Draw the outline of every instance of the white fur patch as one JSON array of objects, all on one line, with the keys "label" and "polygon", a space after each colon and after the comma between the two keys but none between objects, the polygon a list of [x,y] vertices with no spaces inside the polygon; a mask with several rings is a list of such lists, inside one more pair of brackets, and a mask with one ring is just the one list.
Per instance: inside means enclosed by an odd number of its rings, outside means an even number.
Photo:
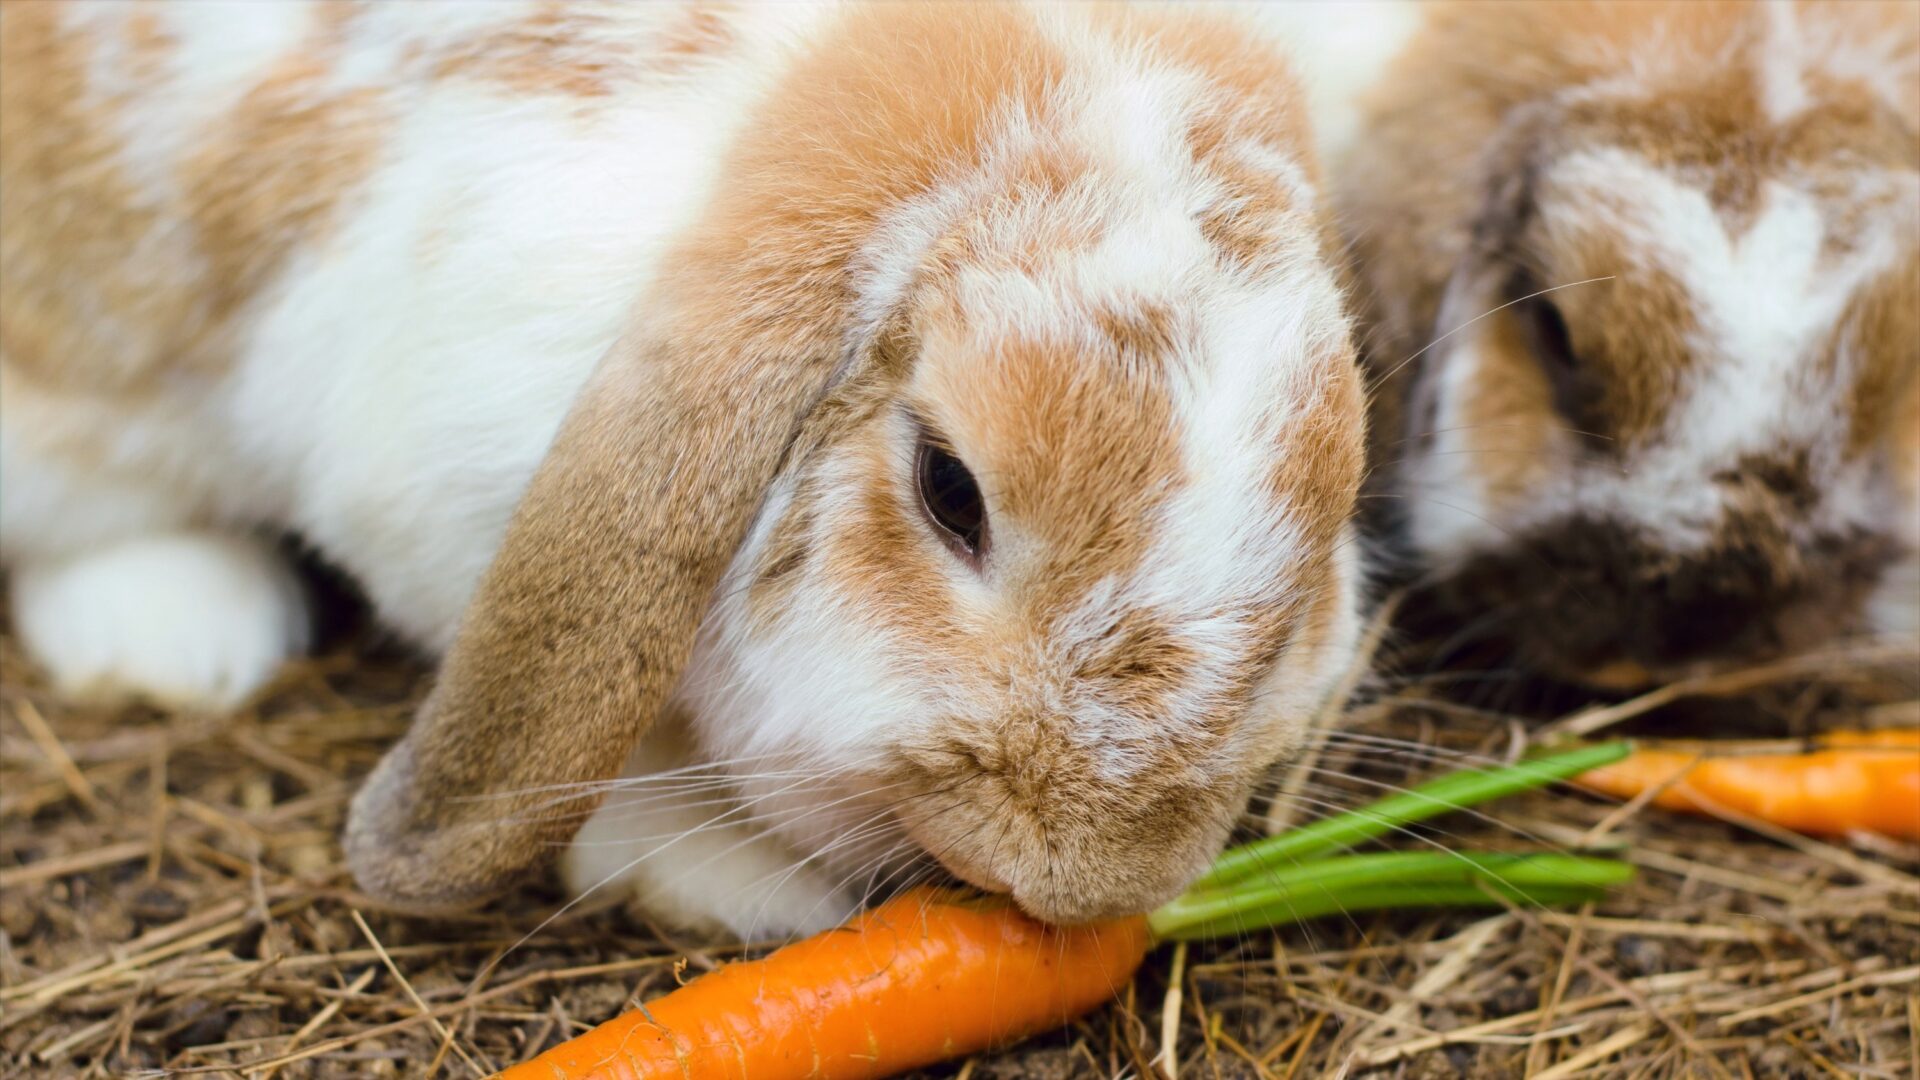
[{"label": "white fur patch", "polygon": [[[752,812],[757,807],[714,769],[700,767],[683,734],[662,723],[635,753],[625,772],[635,779],[617,784],[571,842],[562,859],[561,874],[574,895],[585,896],[616,888],[629,892],[655,917],[682,928],[709,933],[723,932],[751,942],[812,934],[843,922],[856,909],[860,895],[756,824]],[[799,786],[805,779],[782,775],[775,786]]]},{"label": "white fur patch", "polygon": [[1781,123],[1789,120],[1810,106],[1813,100],[1805,81],[1806,60],[1802,47],[1803,30],[1796,16],[1794,0],[1763,0],[1764,30],[1757,68],[1763,107],[1773,122]]},{"label": "white fur patch", "polygon": [[1305,88],[1314,137],[1331,172],[1349,150],[1360,131],[1362,101],[1386,67],[1418,30],[1422,17],[1423,0],[1254,0],[1226,5],[1246,15],[1253,26],[1270,35],[1286,49]]},{"label": "white fur patch", "polygon": [[13,568],[13,621],[27,649],[47,667],[56,688],[66,695],[97,699],[140,698],[171,706],[220,710],[237,705],[263,685],[281,662],[305,649],[310,633],[305,601],[294,575],[270,545],[251,539],[204,534],[173,534],[128,542],[63,558],[30,559]]}]

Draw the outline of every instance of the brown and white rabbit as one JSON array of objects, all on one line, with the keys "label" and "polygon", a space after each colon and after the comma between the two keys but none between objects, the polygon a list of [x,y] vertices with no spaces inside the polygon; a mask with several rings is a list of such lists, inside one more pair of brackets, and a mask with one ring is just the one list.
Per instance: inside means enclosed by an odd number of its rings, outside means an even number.
[{"label": "brown and white rabbit", "polygon": [[1912,635],[1920,625],[1920,82],[1920,21],[1911,2],[1580,3],[1450,3],[1420,6],[1405,47],[1370,89],[1347,146],[1330,151],[1329,190],[1357,258],[1367,365],[1375,380],[1373,446],[1378,495],[1415,572],[1425,574],[1461,632],[1505,640],[1527,666],[1594,684],[1625,686],[1803,650],[1848,635]]},{"label": "brown and white rabbit", "polygon": [[1283,753],[1353,650],[1358,574],[1349,521],[1363,465],[1364,403],[1292,82],[1281,59],[1234,21],[1197,13],[1015,4],[8,4],[0,16],[6,84],[0,180],[4,545],[20,634],[60,683],[217,704],[241,698],[302,642],[300,596],[264,534],[292,530],[358,579],[391,626],[445,660],[431,699],[356,799],[345,843],[364,887],[404,903],[465,902],[533,869],[614,788],[566,861],[580,888],[621,877],[667,918],[766,933],[831,923],[859,898],[860,873],[921,852],[1051,920],[1142,910],[1172,895],[1212,858],[1261,769]]}]

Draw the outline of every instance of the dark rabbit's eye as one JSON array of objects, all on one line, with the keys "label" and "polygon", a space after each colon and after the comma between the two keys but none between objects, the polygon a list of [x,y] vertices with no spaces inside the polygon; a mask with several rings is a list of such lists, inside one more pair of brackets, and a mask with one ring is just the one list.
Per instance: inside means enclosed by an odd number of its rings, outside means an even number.
[{"label": "dark rabbit's eye", "polygon": [[1543,362],[1560,371],[1570,370],[1578,365],[1566,321],[1558,306],[1545,296],[1536,296],[1521,303],[1523,316],[1527,321],[1534,352]]},{"label": "dark rabbit's eye", "polygon": [[984,546],[987,526],[985,505],[975,478],[957,456],[937,443],[924,439],[919,444],[916,470],[919,493],[927,517],[944,535],[946,540],[968,558],[978,558]]},{"label": "dark rabbit's eye", "polygon": [[1548,295],[1527,295],[1539,291],[1532,278],[1523,278],[1514,288],[1525,298],[1514,306],[1526,344],[1549,381],[1554,405],[1571,433],[1582,438],[1589,450],[1604,450],[1609,443],[1604,371],[1583,359],[1576,350],[1566,316]]}]

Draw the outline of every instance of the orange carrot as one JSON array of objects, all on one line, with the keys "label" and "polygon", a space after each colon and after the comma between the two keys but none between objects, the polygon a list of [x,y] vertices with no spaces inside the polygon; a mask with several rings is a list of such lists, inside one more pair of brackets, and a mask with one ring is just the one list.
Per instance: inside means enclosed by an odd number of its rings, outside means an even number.
[{"label": "orange carrot", "polygon": [[1084,1014],[1128,984],[1153,942],[1232,937],[1329,913],[1402,907],[1576,904],[1594,902],[1635,873],[1627,863],[1558,853],[1426,852],[1335,853],[1444,812],[1561,780],[1628,754],[1628,743],[1618,742],[1444,776],[1308,826],[1225,852],[1210,873],[1154,913],[1079,927],[1050,927],[1026,917],[1008,904],[923,888],[912,890],[836,929],[787,946],[758,961],[726,966],[498,1075],[505,1080],[858,1080],[882,1077],[1005,1044]]},{"label": "orange carrot", "polygon": [[1663,808],[1700,813],[1731,811],[1800,832],[1829,835],[1861,831],[1920,841],[1920,729],[1867,732],[1836,732],[1820,737],[1816,750],[1806,753],[1704,757],[1694,752],[1641,748],[1624,760],[1580,774],[1578,784],[1625,800],[1675,780],[1651,801]]},{"label": "orange carrot", "polygon": [[1004,1044],[1075,1018],[1105,1001],[1130,980],[1151,943],[1144,916],[1072,928],[1047,927],[1005,905],[955,901],[921,887],[865,913],[842,928],[796,942],[758,960],[727,965],[499,1075],[499,1080],[648,1080],[655,1077],[742,1080],[801,1075],[822,1080],[876,1078]]}]

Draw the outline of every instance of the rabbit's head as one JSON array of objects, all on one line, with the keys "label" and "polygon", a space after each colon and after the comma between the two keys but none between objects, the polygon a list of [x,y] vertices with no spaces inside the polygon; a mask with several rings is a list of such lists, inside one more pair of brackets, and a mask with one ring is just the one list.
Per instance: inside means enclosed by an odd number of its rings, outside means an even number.
[{"label": "rabbit's head", "polygon": [[357,799],[348,847],[368,887],[412,902],[468,899],[529,867],[571,821],[528,812],[562,786],[611,777],[671,693],[711,760],[755,762],[743,792],[767,810],[802,800],[809,813],[767,814],[809,853],[830,848],[834,825],[875,815],[961,876],[1061,922],[1145,909],[1177,892],[1217,851],[1259,772],[1287,748],[1352,651],[1358,583],[1348,524],[1362,467],[1363,405],[1346,321],[1329,267],[1291,84],[1280,63],[1229,22],[1092,9],[887,4],[856,8],[823,34],[779,84],[719,175],[727,178],[577,405],[521,507],[421,717]]},{"label": "rabbit's head", "polygon": [[1913,490],[1917,337],[1920,333],[1920,37],[1910,8],[1898,4],[1645,3],[1457,4],[1435,10],[1380,88],[1338,182],[1374,316],[1368,359],[1379,380],[1376,443],[1386,513],[1464,632],[1509,640],[1528,665],[1581,680],[1622,685],[1804,649],[1848,632],[1910,628],[1889,612],[1920,603],[1909,572],[1920,530]]}]

